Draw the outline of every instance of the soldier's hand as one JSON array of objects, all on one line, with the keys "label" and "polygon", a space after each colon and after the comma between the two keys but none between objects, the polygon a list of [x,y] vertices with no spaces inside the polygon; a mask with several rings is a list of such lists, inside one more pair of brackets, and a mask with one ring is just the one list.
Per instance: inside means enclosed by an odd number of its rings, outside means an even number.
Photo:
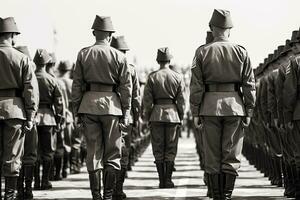
[{"label": "soldier's hand", "polygon": [[281,128],[279,127],[279,123],[277,118],[274,119],[274,124],[277,129]]},{"label": "soldier's hand", "polygon": [[33,121],[26,121],[26,122],[24,127],[25,131],[31,131],[31,130],[33,127]]},{"label": "soldier's hand", "polygon": [[201,126],[203,126],[201,122],[200,117],[194,117],[194,125],[196,129],[199,129],[203,127]]},{"label": "soldier's hand", "polygon": [[243,116],[242,123],[244,127],[248,127],[249,126],[251,121],[251,117],[244,117]]},{"label": "soldier's hand", "polygon": [[286,125],[286,127],[290,130],[292,130],[294,126],[293,122],[288,122]]}]

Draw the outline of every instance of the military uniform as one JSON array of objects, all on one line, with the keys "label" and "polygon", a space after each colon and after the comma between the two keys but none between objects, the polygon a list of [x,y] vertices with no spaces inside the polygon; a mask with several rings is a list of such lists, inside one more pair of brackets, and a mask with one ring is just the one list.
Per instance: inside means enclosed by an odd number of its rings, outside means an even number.
[{"label": "military uniform", "polygon": [[[252,117],[255,101],[255,85],[253,72],[247,52],[243,47],[232,43],[225,37],[216,37],[213,42],[197,49],[194,59],[192,69],[192,74],[190,90],[191,90],[190,100],[193,116],[200,117],[204,127],[204,134],[203,138],[204,144],[205,170],[209,175],[209,180],[212,187],[214,199],[226,198],[231,199],[231,196],[237,174],[237,170],[240,166],[241,153],[244,135],[243,128],[243,117]],[[215,10],[210,23],[211,26],[225,29],[232,28],[232,24],[229,11],[219,10]],[[219,181],[224,179],[225,184],[219,185]]]},{"label": "military uniform", "polygon": [[[151,142],[156,165],[160,181],[160,188],[171,187],[175,187],[171,180],[174,162],[177,152],[178,136],[176,133],[176,128],[183,118],[184,110],[184,99],[183,95],[184,85],[183,79],[180,74],[166,67],[149,74],[147,82],[144,91],[143,101],[144,107],[144,116],[145,120],[150,122],[151,130]],[[158,50],[157,57],[158,63],[170,61],[171,57],[168,48],[162,48]]]},{"label": "military uniform", "polygon": [[[107,40],[97,40],[95,44],[79,51],[75,67],[72,91],[72,96],[75,116],[79,116],[83,122],[84,134],[87,144],[87,158],[86,162],[90,180],[92,193],[94,199],[100,199],[100,170],[104,168],[104,198],[110,199],[112,194],[115,183],[116,170],[120,170],[121,146],[121,133],[119,129],[119,119],[123,116],[125,123],[128,118],[130,113],[132,90],[131,74],[125,56],[119,51],[111,47]],[[114,30],[111,21],[109,17],[103,17],[97,16],[91,29],[94,29],[94,33],[101,34],[111,34]],[[106,39],[111,36],[106,35]]]},{"label": "military uniform", "polygon": [[[64,109],[63,101],[62,92],[56,80],[53,76],[46,72],[45,68],[47,64],[51,61],[51,57],[46,50],[38,49],[35,54],[34,61],[37,67],[36,74],[39,86],[40,98],[40,102],[36,120],[37,124],[38,135],[39,145],[39,151],[40,161],[42,162],[43,170],[41,189],[49,189],[53,187],[49,181],[50,170],[52,163],[53,158],[56,148],[55,140],[56,136],[56,130],[58,130],[61,125],[63,121]],[[35,188],[39,188],[39,173],[36,173],[35,182]],[[39,166],[39,162],[36,167],[38,172]]]},{"label": "military uniform", "polygon": [[25,121],[29,121],[33,122],[37,109],[38,103],[37,82],[31,66],[29,58],[25,55],[12,47],[12,43],[9,43],[8,39],[5,39],[5,33],[20,34],[12,17],[4,19],[0,18],[0,61],[0,119],[0,135],[1,139],[0,150],[2,174],[5,178],[5,199],[9,200],[14,198],[14,192],[16,188],[17,177],[19,176],[24,148]]}]

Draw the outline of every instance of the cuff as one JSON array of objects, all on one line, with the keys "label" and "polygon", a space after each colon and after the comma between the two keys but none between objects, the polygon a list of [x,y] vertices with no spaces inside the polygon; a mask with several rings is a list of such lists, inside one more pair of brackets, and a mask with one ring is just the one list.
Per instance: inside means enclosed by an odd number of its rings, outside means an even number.
[{"label": "cuff", "polygon": [[121,112],[123,113],[123,118],[127,118],[127,120],[130,116],[130,109],[125,109]]},{"label": "cuff", "polygon": [[285,112],[284,115],[284,122],[287,123],[292,121],[293,119],[293,113],[291,112]]},{"label": "cuff", "polygon": [[36,113],[35,111],[27,111],[26,113],[26,117],[27,121],[34,121]]},{"label": "cuff", "polygon": [[200,114],[200,107],[192,107],[191,105],[191,112],[193,117],[198,117]]},{"label": "cuff", "polygon": [[254,110],[252,109],[247,109],[246,112],[246,116],[249,117],[253,117]]}]

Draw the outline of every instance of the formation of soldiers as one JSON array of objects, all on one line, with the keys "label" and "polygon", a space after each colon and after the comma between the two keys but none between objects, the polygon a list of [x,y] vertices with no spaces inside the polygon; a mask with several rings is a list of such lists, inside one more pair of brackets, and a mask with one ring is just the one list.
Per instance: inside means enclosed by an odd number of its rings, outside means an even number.
[{"label": "formation of soldiers", "polygon": [[[0,102],[1,172],[5,179],[4,200],[13,200],[17,189],[17,199],[33,200],[32,185],[34,177],[34,189],[48,190],[52,188],[51,180],[60,180],[67,177],[68,169],[73,173],[79,173],[84,160],[89,176],[90,188],[93,200],[119,200],[127,198],[123,188],[126,173],[149,144],[150,138],[159,179],[159,188],[175,188],[172,178],[177,150],[178,140],[185,115],[188,127],[193,129],[202,169],[205,171],[205,182],[208,188],[208,196],[216,200],[231,199],[240,165],[242,149],[246,130],[246,135],[244,152],[251,162],[271,178],[272,183],[281,186],[283,179],[286,190],[286,196],[299,198],[299,132],[297,94],[299,59],[297,55],[300,51],[299,32],[294,32],[291,41],[281,47],[256,70],[256,81],[248,54],[245,48],[229,41],[230,31],[233,27],[230,12],[225,10],[214,10],[209,25],[211,31],[207,32],[206,43],[196,50],[191,70],[190,86],[185,85],[189,77],[184,77],[170,66],[172,56],[168,47],[158,48],[156,60],[160,69],[149,74],[147,80],[140,79],[133,64],[129,63],[126,54],[129,48],[123,36],[112,36],[115,31],[110,17],[96,16],[91,29],[96,43],[80,50],[75,65],[67,61],[58,62],[55,56],[44,49],[38,49],[32,61],[26,47],[15,47],[15,37],[20,33],[13,18],[0,19]],[[188,95],[190,108],[186,108]]]},{"label": "formation of soldiers", "polygon": [[269,179],[272,185],[285,188],[284,195],[289,198],[293,198],[300,199],[300,145],[299,118],[300,114],[299,109],[299,99],[300,95],[299,91],[300,76],[299,78],[300,60],[300,30],[292,32],[291,39],[287,39],[284,45],[281,45],[265,58],[263,63],[258,66],[255,71],[256,78],[257,98],[257,103],[254,112],[254,116],[246,135],[244,147],[244,153],[251,163],[255,165],[257,169],[264,173]]}]

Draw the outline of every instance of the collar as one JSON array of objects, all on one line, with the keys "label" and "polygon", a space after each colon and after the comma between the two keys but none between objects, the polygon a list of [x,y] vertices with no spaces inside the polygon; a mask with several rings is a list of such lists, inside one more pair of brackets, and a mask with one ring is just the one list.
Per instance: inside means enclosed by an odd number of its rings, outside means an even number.
[{"label": "collar", "polygon": [[229,41],[228,38],[228,37],[223,36],[219,36],[214,38],[214,42],[221,41]]},{"label": "collar", "polygon": [[109,45],[109,42],[105,40],[97,40],[95,44],[96,45]]},{"label": "collar", "polygon": [[12,45],[6,42],[0,42],[0,47],[14,47]]}]

